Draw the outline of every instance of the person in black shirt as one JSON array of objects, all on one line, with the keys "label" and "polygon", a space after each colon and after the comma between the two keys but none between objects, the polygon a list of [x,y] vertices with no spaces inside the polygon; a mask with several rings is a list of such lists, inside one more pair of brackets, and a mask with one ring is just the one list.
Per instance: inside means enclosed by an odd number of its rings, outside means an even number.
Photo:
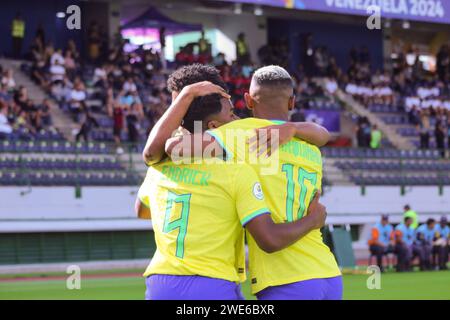
[{"label": "person in black shirt", "polygon": [[89,111],[86,110],[85,115],[85,119],[80,129],[80,130],[76,136],[76,141],[78,142],[79,141],[82,136],[83,138],[86,143],[89,139],[90,132],[94,126],[99,127],[98,121],[91,115]]}]

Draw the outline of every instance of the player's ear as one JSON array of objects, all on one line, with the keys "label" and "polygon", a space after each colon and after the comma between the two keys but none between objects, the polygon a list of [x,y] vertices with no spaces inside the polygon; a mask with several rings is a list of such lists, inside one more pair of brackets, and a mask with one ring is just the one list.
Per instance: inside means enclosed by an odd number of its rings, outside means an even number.
[{"label": "player's ear", "polygon": [[207,129],[210,130],[217,128],[221,125],[220,124],[218,121],[214,120],[211,120],[207,122]]},{"label": "player's ear", "polygon": [[246,105],[249,110],[252,110],[254,107],[254,101],[253,99],[247,91],[244,95],[244,100],[245,98]]},{"label": "player's ear", "polygon": [[293,95],[289,98],[288,105],[288,109],[289,111],[293,109],[295,106],[295,102],[296,98],[295,95]]}]

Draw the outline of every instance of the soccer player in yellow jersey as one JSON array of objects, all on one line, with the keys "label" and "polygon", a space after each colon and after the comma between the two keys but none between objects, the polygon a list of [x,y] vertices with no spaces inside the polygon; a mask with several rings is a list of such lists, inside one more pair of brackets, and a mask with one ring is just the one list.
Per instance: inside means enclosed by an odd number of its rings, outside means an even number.
[{"label": "soccer player in yellow jersey", "polygon": [[[314,230],[297,242],[281,251],[268,254],[259,248],[250,234],[249,239],[249,262],[252,286],[252,291],[260,299],[342,299],[342,277],[333,254],[323,242],[321,232]],[[266,195],[269,208],[276,223],[296,221],[306,215],[314,192],[321,189],[322,169],[321,153],[317,147],[299,139],[294,138],[278,150],[276,160],[276,171],[271,174],[264,174],[261,162],[250,163],[257,173],[261,181],[263,190]],[[255,117],[231,122],[208,132],[215,138],[214,143],[221,145],[228,158],[248,161],[248,147],[235,142],[239,134],[232,133],[244,129],[259,130],[264,127],[285,122],[288,118],[289,111],[293,108],[295,99],[293,92],[292,79],[286,70],[277,66],[269,66],[258,69],[253,75],[249,93],[245,96],[247,107],[251,109]],[[166,151],[170,154],[175,150],[180,151],[179,144],[184,142],[179,138],[172,138]],[[259,142],[259,146],[265,145]]]},{"label": "soccer player in yellow jersey", "polygon": [[[245,164],[223,164],[223,160],[217,159],[214,163],[177,165],[166,159],[150,167],[146,178],[139,192],[138,213],[141,217],[152,217],[157,250],[145,273],[148,299],[240,299],[240,292],[237,282],[245,280],[245,256],[242,226],[246,227],[257,245],[266,252],[274,252],[282,249],[293,243],[312,230],[319,228],[324,223],[325,209],[318,202],[317,196],[308,216],[300,221],[274,225],[267,208],[259,179],[252,168]],[[232,105],[221,90],[216,88],[218,94],[197,98],[190,105],[190,115],[205,115],[199,120],[224,121],[232,117]],[[184,117],[184,125],[188,128],[193,126],[194,117]],[[203,91],[210,93],[208,88],[215,88],[211,84],[204,86],[200,85]],[[175,105],[182,100],[186,90],[175,101]],[[147,205],[147,210],[139,204]]]}]

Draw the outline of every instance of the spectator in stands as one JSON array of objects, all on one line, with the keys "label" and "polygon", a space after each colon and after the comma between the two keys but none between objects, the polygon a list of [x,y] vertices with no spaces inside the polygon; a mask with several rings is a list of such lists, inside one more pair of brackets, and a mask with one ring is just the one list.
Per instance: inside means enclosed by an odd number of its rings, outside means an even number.
[{"label": "spectator in stands", "polygon": [[430,122],[427,112],[428,111],[422,111],[420,117],[420,122],[417,126],[418,132],[419,130],[420,140],[420,148],[423,149],[427,149],[429,148],[430,130],[431,129]]},{"label": "spectator in stands", "polygon": [[16,83],[13,76],[13,71],[10,69],[9,69],[5,71],[1,79],[1,84],[5,87],[7,91],[12,91],[15,89]]},{"label": "spectator in stands", "polygon": [[368,148],[370,147],[371,137],[371,126],[367,117],[359,117],[358,120],[355,130],[356,132],[357,143],[358,147],[364,148]]},{"label": "spectator in stands", "polygon": [[95,87],[97,87],[105,89],[107,88],[108,80],[107,64],[103,63],[102,65],[95,68],[93,76],[92,81]]},{"label": "spectator in stands", "polygon": [[450,250],[450,229],[448,225],[448,221],[446,217],[442,216],[439,223],[436,227],[437,234],[437,238],[434,244],[433,251],[433,261],[437,261],[435,259],[436,255],[438,259],[438,266],[440,270],[447,270],[447,264],[449,256]]},{"label": "spectator in stands", "polygon": [[442,45],[437,55],[436,64],[437,73],[439,77],[440,80],[445,81],[447,78],[450,72],[450,50],[449,45],[446,44]]},{"label": "spectator in stands", "polygon": [[124,124],[124,111],[122,105],[118,103],[114,103],[113,110],[113,134],[114,140],[116,144],[116,150],[118,154],[122,154],[123,153],[123,149],[121,147],[121,136]]},{"label": "spectator in stands", "polygon": [[88,56],[91,62],[95,63],[100,56],[101,54],[101,34],[99,26],[97,22],[93,21],[89,24],[88,31]]},{"label": "spectator in stands", "polygon": [[45,98],[42,102],[42,103],[39,107],[40,113],[41,111],[40,117],[41,115],[41,120],[44,125],[44,126],[48,126],[52,125],[52,121],[51,114],[50,109],[51,111],[51,103],[49,99]]},{"label": "spectator in stands", "polygon": [[8,92],[8,91],[5,86],[1,83],[0,84],[0,101],[8,102],[11,101],[11,96]]},{"label": "spectator in stands", "polygon": [[54,84],[59,81],[61,81],[64,79],[66,72],[64,65],[60,63],[60,60],[55,59],[54,63],[51,65],[49,71],[50,71],[51,83]]},{"label": "spectator in stands", "polygon": [[432,263],[431,263],[433,244],[435,239],[437,235],[436,225],[436,221],[430,217],[426,222],[426,224],[423,224],[417,228],[416,233],[416,238],[413,245],[413,255],[418,256],[420,263],[420,269],[423,271],[432,269]]},{"label": "spectator in stands", "polygon": [[378,129],[377,125],[373,125],[371,132],[371,136],[370,147],[373,149],[377,149],[381,147],[382,134],[380,130]]},{"label": "spectator in stands", "polygon": [[414,230],[411,226],[412,222],[412,218],[408,217],[404,217],[404,222],[399,224],[395,229],[395,252],[397,256],[397,264],[396,268],[397,272],[409,271],[412,257],[412,247],[414,239]]},{"label": "spectator in stands", "polygon": [[74,117],[74,121],[78,122],[80,114],[84,111],[86,107],[85,105],[87,96],[83,82],[79,78],[74,81],[74,86],[70,93],[69,105],[69,109]]},{"label": "spectator in stands", "polygon": [[135,92],[137,91],[137,87],[132,77],[128,77],[124,83],[122,89],[123,91],[131,93],[131,92]]},{"label": "spectator in stands", "polygon": [[404,206],[404,212],[403,217],[406,218],[410,218],[412,219],[411,223],[411,227],[415,230],[418,226],[418,221],[419,221],[417,212],[411,209],[411,208],[408,204]]},{"label": "spectator in stands", "polygon": [[338,88],[338,85],[335,79],[327,77],[325,80],[326,81],[325,86],[326,90],[325,91],[329,96],[333,97]]},{"label": "spectator in stands", "polygon": [[137,108],[137,103],[133,103],[128,110],[126,116],[126,120],[128,132],[129,142],[135,147],[139,139],[139,131],[140,127],[139,122],[140,116],[139,112]]},{"label": "spectator in stands", "polygon": [[27,108],[28,96],[28,92],[26,87],[22,86],[21,85],[15,93],[13,98],[15,104],[22,110],[26,110]]},{"label": "spectator in stands", "polygon": [[237,61],[238,65],[245,65],[250,63],[250,54],[248,46],[246,42],[245,33],[241,32],[240,34],[239,32],[235,45],[236,43],[236,53]]},{"label": "spectator in stands", "polygon": [[201,31],[201,36],[197,43],[199,55],[203,55],[210,56],[211,54],[211,45],[207,39],[206,39],[204,30]]},{"label": "spectator in stands", "polygon": [[65,70],[69,77],[72,79],[75,77],[76,73],[76,63],[74,58],[73,57],[72,51],[68,50],[66,50],[64,57],[64,64]]},{"label": "spectator in stands", "polygon": [[41,113],[38,107],[33,104],[29,100],[28,115],[28,119],[31,129],[32,133],[35,134],[41,130],[42,128]]},{"label": "spectator in stands", "polygon": [[382,256],[394,251],[394,247],[392,242],[394,234],[393,233],[393,227],[389,224],[389,220],[388,215],[382,215],[381,221],[374,225],[371,232],[371,237],[368,242],[370,251],[372,255],[376,256],[378,266],[383,273],[384,269],[382,261]]},{"label": "spectator in stands", "polygon": [[13,57],[17,59],[21,57],[22,48],[23,40],[25,36],[25,22],[22,18],[22,17],[19,11],[13,20],[11,25],[12,45],[13,53]]},{"label": "spectator in stands", "polygon": [[219,68],[220,67],[224,66],[226,63],[225,57],[224,53],[220,52],[213,58],[213,65]]},{"label": "spectator in stands", "polygon": [[448,109],[447,114],[447,138],[448,148],[450,151],[450,109]]},{"label": "spectator in stands", "polygon": [[8,109],[6,103],[4,103],[1,99],[0,101],[0,139],[4,139],[8,137],[8,135],[12,133],[12,128],[8,120]]},{"label": "spectator in stands", "polygon": [[50,65],[52,66],[56,64],[58,64],[64,66],[65,62],[65,59],[63,55],[62,49],[59,48],[54,51],[50,58]]},{"label": "spectator in stands", "polygon": [[435,133],[436,146],[440,153],[442,158],[446,157],[445,156],[445,124],[444,124],[442,119],[436,119],[434,134]]},{"label": "spectator in stands", "polygon": [[93,127],[99,127],[99,124],[97,120],[90,114],[89,110],[85,110],[85,117],[80,129],[77,135],[76,134],[76,139],[77,143],[79,141],[82,136],[83,138],[86,143],[87,142],[89,141],[90,133]]}]

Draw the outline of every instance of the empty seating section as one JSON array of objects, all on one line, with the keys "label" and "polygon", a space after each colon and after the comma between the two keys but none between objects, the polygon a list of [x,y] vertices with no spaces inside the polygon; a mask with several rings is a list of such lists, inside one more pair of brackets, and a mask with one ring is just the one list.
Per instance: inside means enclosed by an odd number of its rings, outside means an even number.
[{"label": "empty seating section", "polygon": [[417,150],[403,151],[392,149],[385,149],[371,150],[359,149],[327,148],[322,151],[324,155],[334,159],[334,165],[343,171],[350,179],[354,183],[358,185],[450,185],[450,161],[441,159],[437,150]]},{"label": "empty seating section", "polygon": [[19,185],[48,186],[72,186],[76,185],[89,186],[100,185],[105,186],[138,185],[142,180],[141,176],[136,173],[125,168],[114,156],[108,155],[87,155],[79,156],[75,155],[53,154],[43,153],[39,154],[29,153],[2,153],[0,156],[0,185],[4,186]]}]

